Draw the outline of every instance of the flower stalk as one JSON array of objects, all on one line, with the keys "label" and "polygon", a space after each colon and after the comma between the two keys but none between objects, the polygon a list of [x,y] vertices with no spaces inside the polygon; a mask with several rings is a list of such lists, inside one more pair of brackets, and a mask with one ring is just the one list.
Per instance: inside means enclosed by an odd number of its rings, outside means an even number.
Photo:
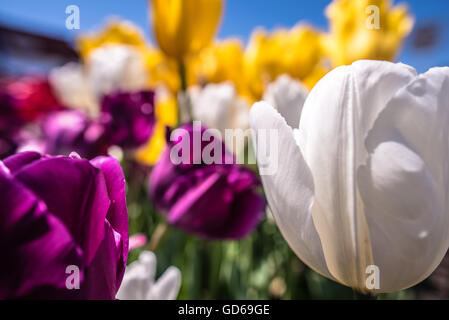
[{"label": "flower stalk", "polygon": [[153,234],[148,245],[148,250],[154,252],[158,247],[162,239],[166,233],[168,228],[168,227],[167,223],[163,222],[156,227],[156,229]]},{"label": "flower stalk", "polygon": [[[189,122],[193,120],[191,101],[187,89],[187,71],[185,62],[180,60],[179,65],[179,70],[180,86],[181,84],[180,91],[181,95],[178,99],[178,126],[185,122]],[[187,117],[187,119],[184,118]]]}]

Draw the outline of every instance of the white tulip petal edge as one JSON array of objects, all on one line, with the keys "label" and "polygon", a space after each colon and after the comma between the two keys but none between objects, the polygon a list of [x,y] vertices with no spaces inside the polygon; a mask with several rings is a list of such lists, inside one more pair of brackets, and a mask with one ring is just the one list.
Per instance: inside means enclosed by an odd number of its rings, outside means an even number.
[{"label": "white tulip petal edge", "polygon": [[303,106],[308,94],[308,90],[298,81],[285,74],[280,76],[272,83],[268,85],[263,97],[263,100],[267,102],[279,111],[282,116],[291,127],[298,127],[300,116]]},{"label": "white tulip petal edge", "polygon": [[[337,68],[321,79],[309,94],[302,111],[299,128],[292,129],[275,109],[266,102],[255,103],[250,112],[250,123],[253,130],[274,129],[278,130],[278,170],[272,175],[263,175],[262,180],[269,204],[282,234],[299,258],[319,273],[362,292],[380,293],[401,290],[419,283],[431,274],[442,260],[449,246],[449,68],[434,68],[419,76],[412,67],[387,62],[361,60],[350,65]],[[366,286],[366,268],[372,265],[379,267],[380,287],[373,289]]]},{"label": "white tulip petal edge", "polygon": [[181,284],[181,273],[178,268],[171,266],[163,273],[157,281],[155,281],[156,267],[157,260],[153,252],[147,251],[143,251],[140,255],[138,260],[133,262],[127,266],[122,283],[116,295],[117,299],[124,300],[174,300],[178,295]]}]

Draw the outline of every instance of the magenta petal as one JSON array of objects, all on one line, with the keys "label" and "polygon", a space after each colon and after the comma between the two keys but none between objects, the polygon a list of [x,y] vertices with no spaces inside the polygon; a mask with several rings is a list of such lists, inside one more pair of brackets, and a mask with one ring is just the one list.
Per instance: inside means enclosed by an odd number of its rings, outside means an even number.
[{"label": "magenta petal", "polygon": [[154,93],[150,91],[140,91],[136,92],[116,92],[104,96],[101,102],[101,111],[100,120],[104,127],[105,131],[105,135],[110,143],[125,148],[134,148],[146,143],[153,132],[155,122],[154,99]]},{"label": "magenta petal", "polygon": [[29,151],[28,152],[24,152],[13,155],[3,160],[4,165],[9,169],[12,174],[13,174],[24,166],[29,164],[33,162],[34,161],[38,160],[43,156],[37,152]]},{"label": "magenta petal", "polygon": [[64,157],[55,157],[40,160],[26,166],[15,173],[15,178],[22,183],[44,201],[50,211],[61,220],[70,231],[75,240],[84,251],[84,260],[86,265],[90,264],[104,236],[104,223],[110,204],[108,193],[104,177],[99,170],[91,165],[87,160]]},{"label": "magenta petal", "polygon": [[222,230],[223,234],[222,236],[226,235],[229,238],[235,239],[242,238],[249,234],[256,227],[263,217],[265,206],[265,201],[263,196],[251,190],[248,190],[241,194],[234,200],[232,212],[237,213],[239,217],[230,217],[229,223],[227,224],[227,228]]},{"label": "magenta petal", "polygon": [[114,299],[122,280],[117,281],[118,267],[121,268],[121,264],[117,264],[117,263],[123,255],[120,244],[124,241],[120,234],[115,231],[107,221],[104,225],[104,238],[96,254],[94,259],[90,265],[86,270],[86,276],[85,286],[83,289],[83,295],[90,299]]},{"label": "magenta petal", "polygon": [[[229,208],[230,203],[226,203],[223,199],[226,181],[225,177],[217,173],[209,176],[201,183],[194,188],[186,191],[184,195],[172,208],[168,216],[168,221],[173,224],[183,227],[194,233],[201,234],[206,236],[213,237],[216,232],[225,225],[226,220],[228,216]],[[214,204],[220,203],[219,207]]]},{"label": "magenta petal", "polygon": [[137,248],[142,247],[146,244],[148,240],[146,236],[144,234],[140,233],[136,234],[135,234],[129,237],[129,251],[130,251]]},{"label": "magenta petal", "polygon": [[18,182],[14,181],[11,176],[6,175],[0,171],[0,249],[2,253],[2,259],[0,265],[0,299],[9,298],[80,298],[81,293],[66,288],[65,283],[67,278],[66,269],[68,265],[75,265],[80,268],[81,284],[83,280],[83,271],[82,252],[73,239],[64,224],[50,214],[45,204],[37,199],[35,195]]},{"label": "magenta petal", "polygon": [[117,282],[121,283],[126,266],[127,256],[129,248],[129,227],[125,193],[126,195],[126,185],[123,172],[119,162],[115,159],[111,157],[98,157],[90,161],[92,165],[100,169],[104,176],[109,197],[111,204],[106,218],[115,232],[116,231],[121,236],[120,249],[123,253],[120,257],[119,265],[121,265],[117,271]]}]

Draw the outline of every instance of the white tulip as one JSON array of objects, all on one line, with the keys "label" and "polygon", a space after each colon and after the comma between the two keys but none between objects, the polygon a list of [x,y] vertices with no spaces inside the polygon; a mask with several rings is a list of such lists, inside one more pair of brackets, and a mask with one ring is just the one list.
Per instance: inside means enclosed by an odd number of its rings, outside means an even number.
[{"label": "white tulip", "polygon": [[242,153],[245,145],[243,140],[236,139],[235,143],[232,143],[233,136],[228,134],[225,138],[225,129],[241,129],[244,131],[249,128],[249,106],[246,102],[239,98],[233,85],[229,83],[222,83],[220,84],[209,84],[204,88],[194,87],[189,89],[189,93],[191,101],[193,116],[195,120],[199,120],[209,128],[218,129],[222,135],[227,146],[233,145],[232,150],[238,155]]},{"label": "white tulip", "polygon": [[282,75],[272,83],[268,85],[263,97],[263,100],[267,102],[271,105],[276,108],[286,121],[288,125],[294,128],[298,127],[300,117],[303,106],[308,94],[308,90],[298,81],[292,78],[288,75]]},{"label": "white tulip", "polygon": [[72,62],[71,62],[61,67],[55,68],[49,73],[49,81],[52,88],[56,95],[65,106],[72,108],[81,110],[93,116],[98,115],[99,110],[98,105],[87,83],[87,79],[82,65]]},{"label": "white tulip", "polygon": [[141,90],[145,87],[147,76],[142,58],[139,52],[131,46],[115,44],[109,44],[100,47],[91,52],[88,57],[86,63],[87,77],[88,83],[95,97],[99,99],[105,94],[108,94],[116,90],[131,91]]},{"label": "white tulip", "polygon": [[[303,109],[298,129],[292,129],[275,109],[266,103],[255,104],[251,110],[250,121],[254,130],[277,129],[279,142],[278,169],[275,174],[262,176],[263,183],[269,203],[281,232],[298,257],[319,273],[362,292],[391,292],[411,287],[428,277],[440,263],[449,246],[449,68],[434,68],[419,76],[410,66],[378,61],[358,61],[351,65],[337,68],[324,77],[310,92]],[[370,269],[373,265],[378,267],[378,288],[367,287]]]},{"label": "white tulip", "polygon": [[122,283],[116,295],[117,299],[124,300],[175,300],[178,294],[181,284],[181,273],[179,269],[173,266],[169,267],[157,281],[154,281],[156,270],[156,257],[152,251],[143,251],[140,255],[138,260],[133,262],[127,266]]}]

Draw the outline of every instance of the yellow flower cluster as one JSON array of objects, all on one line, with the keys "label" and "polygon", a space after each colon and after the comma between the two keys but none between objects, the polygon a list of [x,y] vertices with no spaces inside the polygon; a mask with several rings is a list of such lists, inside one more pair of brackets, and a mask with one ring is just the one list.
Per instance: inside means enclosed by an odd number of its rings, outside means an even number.
[{"label": "yellow flower cluster", "polygon": [[[148,88],[154,88],[162,86],[168,90],[169,94],[157,99],[156,111],[158,118],[156,134],[144,149],[137,153],[139,159],[148,163],[154,163],[165,144],[165,126],[175,126],[177,117],[176,94],[181,90],[180,66],[185,67],[186,72],[184,80],[187,86],[210,83],[232,82],[240,96],[251,102],[260,100],[268,84],[276,80],[280,75],[287,74],[312,88],[331,68],[351,63],[360,59],[394,60],[397,55],[405,37],[410,33],[414,22],[404,5],[392,6],[392,0],[334,0],[325,10],[329,23],[329,32],[322,32],[302,22],[290,29],[280,29],[270,33],[258,28],[254,31],[246,48],[239,39],[229,39],[222,41],[213,41],[220,22],[224,6],[224,0],[149,0],[152,25],[159,49],[147,43],[139,29],[128,22],[111,21],[100,33],[80,37],[77,43],[81,56],[85,59],[91,51],[106,44],[116,43],[130,45],[140,52],[148,73]],[[367,25],[371,12],[366,11],[374,5],[378,10],[376,20],[380,22],[378,28],[371,28]]]},{"label": "yellow flower cluster", "polygon": [[278,30],[271,34],[268,34],[262,30],[256,30],[252,35],[244,56],[244,74],[247,85],[247,93],[252,100],[260,100],[267,85],[275,80],[279,76],[283,74],[287,74],[293,77],[304,81],[315,72],[319,65],[322,56],[322,52],[320,42],[320,33],[315,30],[311,27],[306,25],[299,25],[289,30]]},{"label": "yellow flower cluster", "polygon": [[[325,46],[326,52],[331,59],[334,66],[343,65],[347,65],[357,60],[363,59],[380,60],[394,60],[398,53],[405,38],[411,31],[415,20],[409,14],[406,5],[400,5],[392,7],[392,0],[336,0],[327,7],[326,14],[330,22],[330,33],[325,36]],[[368,19],[369,15],[373,15],[372,19]],[[378,24],[376,27],[376,20]]]}]

